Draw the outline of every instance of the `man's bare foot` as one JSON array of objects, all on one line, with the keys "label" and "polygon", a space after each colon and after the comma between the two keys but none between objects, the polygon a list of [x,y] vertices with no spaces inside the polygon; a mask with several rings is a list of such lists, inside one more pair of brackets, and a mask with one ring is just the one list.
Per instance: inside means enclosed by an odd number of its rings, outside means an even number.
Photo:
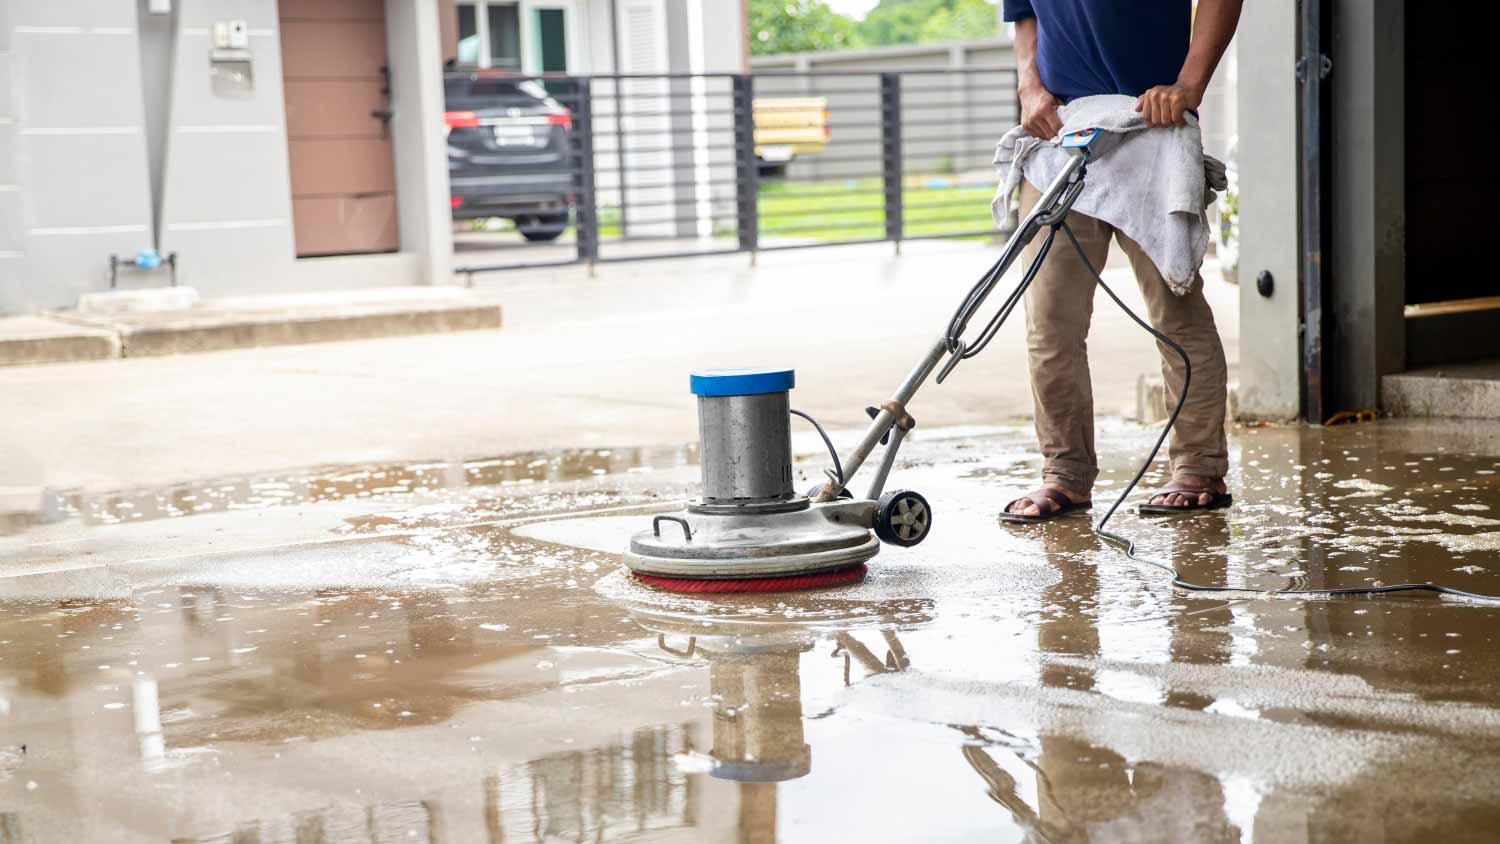
[{"label": "man's bare foot", "polygon": [[[1076,492],[1056,483],[1044,483],[1040,489],[1028,496],[1017,499],[1009,504],[1005,512],[1013,514],[1034,517],[1053,514],[1061,507],[1056,502],[1041,494],[1043,490],[1050,490],[1060,495],[1072,504],[1086,503],[1090,500],[1087,496]],[[1045,505],[1045,509],[1036,502],[1039,498]]]},{"label": "man's bare foot", "polygon": [[1212,503],[1216,495],[1221,495],[1227,493],[1227,487],[1223,479],[1192,475],[1181,475],[1173,478],[1171,486],[1182,488],[1174,491],[1164,491],[1152,496],[1148,504],[1156,506],[1187,507],[1194,504],[1205,507]]}]

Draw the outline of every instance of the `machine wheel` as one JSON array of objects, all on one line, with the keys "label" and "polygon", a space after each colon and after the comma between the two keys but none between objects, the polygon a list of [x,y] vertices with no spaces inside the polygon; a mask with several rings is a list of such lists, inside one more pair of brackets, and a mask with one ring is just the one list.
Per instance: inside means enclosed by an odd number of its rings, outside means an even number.
[{"label": "machine wheel", "polygon": [[902,547],[912,547],[923,541],[930,531],[932,520],[932,511],[926,499],[915,491],[895,490],[883,494],[879,500],[874,527],[877,537],[883,542]]},{"label": "machine wheel", "polygon": [[[805,494],[807,498],[811,499],[816,498],[819,493],[825,485],[824,483],[818,483],[809,488]],[[847,487],[840,491],[838,498],[848,500],[854,497]]]}]

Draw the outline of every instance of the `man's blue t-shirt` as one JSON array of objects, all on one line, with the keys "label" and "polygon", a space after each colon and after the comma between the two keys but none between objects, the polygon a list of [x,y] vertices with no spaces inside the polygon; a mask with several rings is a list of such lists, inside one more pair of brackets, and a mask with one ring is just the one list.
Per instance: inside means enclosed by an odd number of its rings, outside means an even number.
[{"label": "man's blue t-shirt", "polygon": [[1015,21],[1034,16],[1037,20],[1037,63],[1043,87],[1063,102],[1082,96],[1101,94],[1140,95],[1153,86],[1175,83],[1187,54],[1191,33],[1191,0],[1003,0],[1003,20]]}]

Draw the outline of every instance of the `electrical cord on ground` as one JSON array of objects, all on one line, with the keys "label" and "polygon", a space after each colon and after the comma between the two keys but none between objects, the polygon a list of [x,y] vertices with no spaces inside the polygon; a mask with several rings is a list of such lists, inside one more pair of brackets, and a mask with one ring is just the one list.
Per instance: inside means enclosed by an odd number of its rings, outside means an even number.
[{"label": "electrical cord on ground", "polygon": [[834,465],[834,469],[838,482],[841,486],[846,483],[840,459],[830,437],[816,419],[810,415],[795,409],[790,409],[790,413],[811,423],[824,442]]},{"label": "electrical cord on ground", "polygon": [[[1053,225],[1053,231],[1060,227],[1098,285],[1130,319],[1179,356],[1185,365],[1183,383],[1175,406],[1146,458],[1117,498],[1092,529],[1096,535],[1118,548],[1132,561],[1160,569],[1171,575],[1173,587],[1196,592],[1236,593],[1275,596],[1301,596],[1322,597],[1368,595],[1402,592],[1425,591],[1485,602],[1500,603],[1500,596],[1475,593],[1431,583],[1404,583],[1385,586],[1305,589],[1262,589],[1196,584],[1185,580],[1174,566],[1137,555],[1135,540],[1105,529],[1110,519],[1132,493],[1154,461],[1176,422],[1184,405],[1191,377],[1191,361],[1180,345],[1142,319],[1124,303],[1104,281],[1087,257],[1069,226],[1064,221]],[[1030,280],[1043,253],[1028,272],[1023,283]]]}]

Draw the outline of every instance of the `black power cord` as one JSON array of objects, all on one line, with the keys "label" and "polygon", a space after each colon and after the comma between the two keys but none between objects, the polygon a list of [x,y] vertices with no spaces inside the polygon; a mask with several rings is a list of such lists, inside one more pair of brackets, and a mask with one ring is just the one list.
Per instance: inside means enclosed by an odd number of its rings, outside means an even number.
[{"label": "black power cord", "polygon": [[811,423],[823,440],[834,465],[834,469],[838,482],[842,486],[846,481],[839,456],[829,436],[818,421],[810,415],[795,409],[789,409],[790,413]]},{"label": "black power cord", "polygon": [[[1118,497],[1093,528],[1095,534],[1121,550],[1131,561],[1160,569],[1171,575],[1173,587],[1196,592],[1234,593],[1276,596],[1348,596],[1423,591],[1480,601],[1500,603],[1500,596],[1480,594],[1431,583],[1404,583],[1385,586],[1305,589],[1263,589],[1195,584],[1184,579],[1178,569],[1170,565],[1137,555],[1135,540],[1104,528],[1110,519],[1132,493],[1154,461],[1176,422],[1185,402],[1191,378],[1191,361],[1180,345],[1142,319],[1125,304],[1103,280],[1099,271],[1093,267],[1066,221],[1053,224],[1053,233],[1060,227],[1098,285],[1130,319],[1179,356],[1184,364],[1183,384],[1175,406],[1145,460]],[[1035,274],[1035,264],[1017,289],[1023,289]]]}]

